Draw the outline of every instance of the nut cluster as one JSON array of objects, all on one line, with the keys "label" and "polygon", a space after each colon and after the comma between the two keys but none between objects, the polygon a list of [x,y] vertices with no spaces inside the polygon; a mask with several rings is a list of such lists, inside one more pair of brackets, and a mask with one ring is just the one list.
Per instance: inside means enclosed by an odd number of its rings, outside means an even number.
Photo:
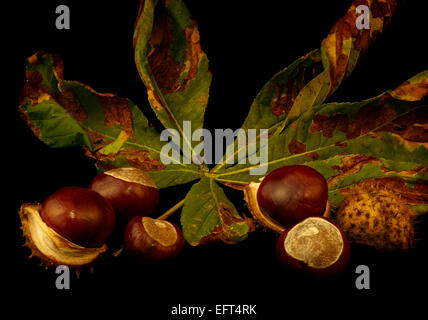
[{"label": "nut cluster", "polygon": [[115,229],[117,219],[121,219],[127,223],[124,235],[127,251],[138,257],[158,261],[169,259],[176,256],[184,248],[184,240],[180,229],[171,222],[146,217],[154,212],[159,200],[158,190],[154,182],[146,172],[132,167],[125,167],[107,171],[96,176],[87,188],[76,186],[65,187],[55,192],[41,204],[25,204],[21,206],[20,215],[26,243],[32,249],[32,254],[41,258],[43,263],[48,266],[53,265],[66,264],[77,268],[92,263],[103,253],[107,251],[106,243]]},{"label": "nut cluster", "polygon": [[246,199],[253,214],[261,223],[281,234],[277,242],[276,249],[278,260],[286,266],[292,269],[306,272],[312,275],[328,275],[337,274],[344,270],[349,261],[350,255],[349,243],[341,229],[334,223],[323,216],[329,212],[328,195],[328,187],[325,178],[317,171],[310,167],[302,165],[292,165],[282,167],[272,171],[259,183],[250,183],[245,191]]},{"label": "nut cluster", "polygon": [[[115,229],[117,219],[126,222],[124,233],[124,247],[127,252],[141,261],[162,261],[175,258],[183,249],[185,244],[182,232],[176,225],[160,218],[156,219],[149,217],[155,210],[159,200],[159,192],[154,182],[146,172],[132,167],[125,167],[107,171],[96,176],[91,182],[88,188],[74,186],[62,188],[51,195],[41,204],[22,206],[20,214],[25,237],[34,255],[39,256],[46,265],[66,264],[77,267],[94,262],[107,248],[106,244]],[[349,244],[344,234],[337,225],[322,216],[328,208],[328,190],[326,181],[320,173],[309,167],[301,165],[293,165],[279,168],[271,172],[258,184],[250,183],[245,193],[250,209],[255,217],[273,229],[281,233],[276,245],[277,257],[281,263],[295,270],[302,270],[314,275],[326,275],[335,274],[343,270],[349,262]]]}]

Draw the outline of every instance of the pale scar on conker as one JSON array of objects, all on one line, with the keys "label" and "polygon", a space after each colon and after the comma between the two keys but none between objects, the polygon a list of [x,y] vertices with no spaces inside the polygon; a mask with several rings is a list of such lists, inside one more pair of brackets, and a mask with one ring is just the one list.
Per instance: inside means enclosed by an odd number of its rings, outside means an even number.
[{"label": "pale scar on conker", "polygon": [[339,273],[345,269],[349,262],[350,254],[349,244],[343,232],[333,223],[322,217],[309,217],[286,230],[279,238],[277,244],[277,256],[280,262],[293,269],[307,272],[313,275],[330,275]]},{"label": "pale scar on conker", "polygon": [[127,225],[124,236],[125,240],[125,250],[140,260],[160,261],[169,260],[177,256],[182,250],[184,246],[184,239],[181,230],[174,224],[167,221],[138,216],[130,220]]}]

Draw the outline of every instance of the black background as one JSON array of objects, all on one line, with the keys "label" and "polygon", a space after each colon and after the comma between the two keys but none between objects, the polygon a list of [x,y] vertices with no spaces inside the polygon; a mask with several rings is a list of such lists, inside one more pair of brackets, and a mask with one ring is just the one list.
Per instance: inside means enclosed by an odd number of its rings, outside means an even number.
[{"label": "black background", "polygon": [[[428,231],[423,220],[418,226],[420,242],[415,250],[409,253],[382,253],[369,248],[353,246],[350,268],[340,277],[318,280],[284,270],[276,261],[274,251],[276,236],[271,232],[257,231],[242,243],[234,246],[218,244],[187,248],[175,261],[161,265],[140,265],[125,254],[96,263],[94,273],[84,270],[79,279],[72,275],[70,290],[56,290],[54,270],[41,268],[37,259],[28,259],[30,252],[23,244],[17,212],[21,203],[41,201],[56,190],[67,185],[86,186],[96,173],[93,162],[77,149],[53,150],[36,139],[17,113],[19,93],[25,82],[24,59],[39,50],[58,54],[64,59],[64,79],[82,81],[100,92],[110,92],[134,100],[157,127],[161,128],[147,102],[145,90],[134,65],[132,42],[133,27],[139,4],[137,0],[105,3],[98,1],[27,1],[2,9],[2,51],[8,55],[3,60],[3,94],[2,143],[3,203],[7,209],[2,211],[3,223],[1,288],[6,295],[2,299],[2,311],[11,307],[15,312],[58,317],[75,314],[100,316],[115,311],[142,319],[195,319],[191,317],[174,317],[169,315],[172,307],[178,305],[196,305],[214,308],[214,304],[257,304],[258,317],[232,317],[246,319],[267,319],[286,318],[291,312],[345,316],[359,312],[363,315],[379,310],[383,313],[404,306],[409,312],[421,305],[415,302],[407,304],[409,298],[423,297],[428,278],[428,264],[426,259]],[[251,3],[243,1],[187,0],[188,7],[199,24],[202,47],[209,57],[213,79],[205,124],[205,128],[237,128],[241,125],[256,94],[271,76],[299,57],[318,47],[335,21],[345,13],[352,1],[269,1]],[[427,12],[422,5],[423,1],[409,1],[402,4],[387,31],[371,48],[367,57],[361,61],[351,76],[328,101],[353,101],[368,98],[395,87],[418,72],[427,69],[425,42]],[[162,200],[158,210],[159,215],[184,197],[191,185],[161,190]],[[61,4],[69,5],[71,12],[71,30],[56,30],[55,25],[55,7]],[[371,290],[355,289],[355,268],[362,264],[369,266],[371,273]],[[228,191],[230,197],[242,212],[246,210],[240,193]],[[346,314],[338,311],[346,306]],[[178,213],[171,220],[178,221]],[[11,301],[21,301],[14,306]]]}]

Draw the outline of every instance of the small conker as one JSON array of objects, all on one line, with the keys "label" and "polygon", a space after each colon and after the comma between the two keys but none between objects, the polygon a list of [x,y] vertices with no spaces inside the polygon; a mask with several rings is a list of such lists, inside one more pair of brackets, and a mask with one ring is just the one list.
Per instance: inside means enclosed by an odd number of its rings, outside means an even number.
[{"label": "small conker", "polygon": [[90,184],[89,188],[99,193],[111,203],[116,213],[128,220],[135,216],[146,216],[151,214],[155,209],[158,203],[159,197],[158,190],[154,182],[147,173],[139,169],[132,167],[124,167],[107,171],[96,176]]},{"label": "small conker", "polygon": [[172,259],[178,255],[182,250],[184,246],[184,239],[181,230],[173,223],[163,220],[138,216],[131,219],[128,223],[125,232],[125,250],[141,260],[159,261]]},{"label": "small conker", "polygon": [[73,186],[60,189],[47,198],[42,205],[41,210],[41,217],[44,222],[57,233],[73,243],[85,247],[98,247],[102,246],[113,231],[115,227],[116,221],[115,213],[110,203],[96,192],[86,188]]},{"label": "small conker", "polygon": [[341,229],[327,219],[322,217],[310,217],[302,221],[287,229],[282,233],[277,242],[276,249],[277,258],[286,266],[297,271],[303,271],[316,276],[324,276],[337,274],[344,270],[349,263],[350,255],[350,248],[349,243]]},{"label": "small conker", "polygon": [[259,187],[257,193],[257,201],[262,213],[270,217],[283,225],[290,225],[312,216],[322,216],[327,206],[328,194],[328,187],[325,178],[317,171],[310,167],[302,165],[291,165],[282,167],[272,171],[264,178]]}]

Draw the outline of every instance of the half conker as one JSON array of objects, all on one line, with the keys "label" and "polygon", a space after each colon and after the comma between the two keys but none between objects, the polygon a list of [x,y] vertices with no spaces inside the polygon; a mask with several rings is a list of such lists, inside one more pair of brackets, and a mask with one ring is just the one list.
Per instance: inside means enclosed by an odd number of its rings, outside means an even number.
[{"label": "half conker", "polygon": [[125,232],[125,250],[141,260],[159,261],[172,259],[178,255],[182,250],[184,246],[184,239],[181,230],[173,223],[163,220],[138,216],[131,219],[128,223]]},{"label": "half conker", "polygon": [[280,262],[294,270],[307,272],[312,275],[323,276],[337,274],[344,270],[349,263],[350,255],[350,246],[343,232],[333,223],[322,217],[310,217],[285,230],[277,241],[276,250],[277,256]]},{"label": "half conker", "polygon": [[41,218],[49,227],[68,240],[78,245],[85,247],[99,247],[103,245],[114,230],[116,222],[115,212],[109,202],[96,192],[86,188],[72,186],[63,188],[57,191],[47,198],[44,202],[41,209]]},{"label": "half conker", "polygon": [[302,165],[292,165],[279,168],[269,173],[263,180],[258,188],[257,195],[257,201],[262,213],[270,217],[276,221],[284,225],[290,225],[312,216],[322,216],[327,206],[328,194],[328,187],[325,178],[317,171],[310,167]]},{"label": "half conker", "polygon": [[111,203],[116,213],[128,220],[135,216],[146,216],[151,214],[155,209],[158,203],[159,197],[158,190],[154,182],[148,174],[141,170],[133,167],[123,167],[121,168],[113,169],[100,174],[95,177],[90,184],[89,188],[99,193]]}]

